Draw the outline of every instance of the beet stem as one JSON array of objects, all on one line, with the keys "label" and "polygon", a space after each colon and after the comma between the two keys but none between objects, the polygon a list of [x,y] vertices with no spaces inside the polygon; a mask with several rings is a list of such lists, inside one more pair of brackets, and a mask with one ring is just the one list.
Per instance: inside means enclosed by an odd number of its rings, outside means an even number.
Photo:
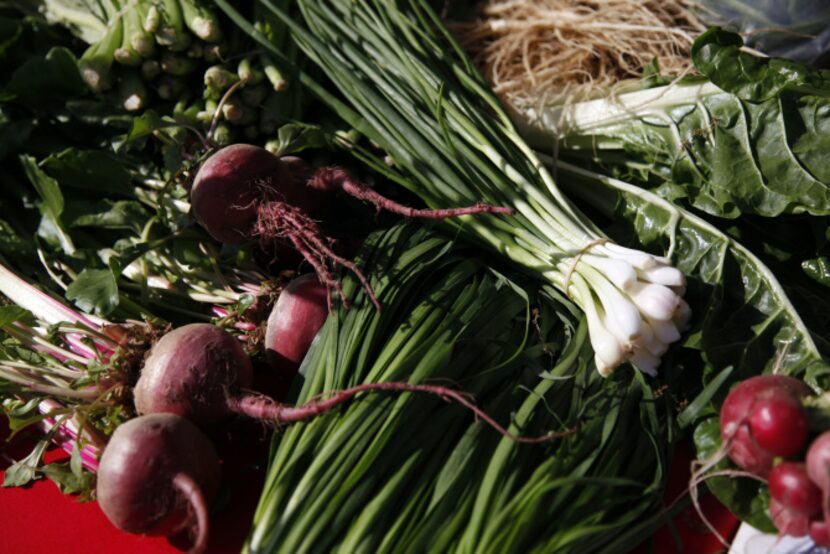
[{"label": "beet stem", "polygon": [[330,398],[322,399],[318,398],[298,406],[290,406],[278,403],[263,395],[252,393],[229,399],[228,403],[231,410],[256,419],[269,420],[278,425],[304,421],[325,413],[363,392],[386,391],[421,392],[438,396],[448,402],[455,401],[472,411],[477,419],[482,420],[504,436],[521,443],[540,443],[547,442],[577,433],[578,427],[564,431],[536,437],[523,437],[515,435],[503,427],[484,411],[475,405],[465,393],[445,387],[433,385],[421,385],[402,382],[385,382],[364,384],[339,391],[332,391]]},{"label": "beet stem", "polygon": [[196,538],[188,554],[198,554],[202,553],[207,549],[208,537],[209,516],[207,506],[201,490],[197,483],[187,474],[181,472],[176,474],[173,480],[173,485],[176,490],[184,496],[191,506],[196,517]]},{"label": "beet stem", "polygon": [[505,214],[512,214],[514,209],[507,207],[502,207],[479,203],[472,206],[446,209],[417,209],[400,204],[380,194],[371,188],[355,179],[345,169],[334,167],[320,169],[312,178],[309,183],[311,187],[324,190],[340,190],[356,198],[369,202],[378,208],[410,218],[441,219],[482,213]]}]

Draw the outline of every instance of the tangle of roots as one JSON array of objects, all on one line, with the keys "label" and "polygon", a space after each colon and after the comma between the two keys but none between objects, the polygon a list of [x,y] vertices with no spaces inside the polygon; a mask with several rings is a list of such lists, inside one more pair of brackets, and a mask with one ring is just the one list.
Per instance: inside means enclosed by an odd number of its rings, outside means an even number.
[{"label": "tangle of roots", "polygon": [[261,242],[266,245],[270,245],[276,240],[282,240],[291,245],[314,269],[320,281],[329,290],[329,303],[331,296],[331,289],[335,290],[347,308],[350,304],[348,298],[344,295],[341,283],[330,268],[330,264],[339,265],[351,271],[359,280],[373,304],[379,310],[380,304],[363,272],[351,261],[340,256],[333,250],[334,240],[324,234],[316,222],[301,209],[281,201],[270,200],[263,202],[259,208],[255,231]]},{"label": "tangle of roots", "polygon": [[484,0],[479,7],[479,16],[475,21],[451,24],[450,28],[490,82],[498,95],[517,107],[538,105],[541,98],[546,102],[580,101],[625,79],[640,78],[644,68],[656,58],[662,73],[669,75],[683,74],[691,69],[690,49],[695,36],[706,28],[694,14],[694,0]]}]

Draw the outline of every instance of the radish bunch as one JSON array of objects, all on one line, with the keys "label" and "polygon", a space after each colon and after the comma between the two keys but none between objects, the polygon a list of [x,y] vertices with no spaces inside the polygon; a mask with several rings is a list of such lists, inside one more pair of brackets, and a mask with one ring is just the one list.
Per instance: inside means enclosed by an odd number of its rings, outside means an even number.
[{"label": "radish bunch", "polygon": [[721,435],[727,455],[737,466],[767,481],[770,494],[769,514],[779,533],[799,537],[808,535],[818,546],[830,546],[830,431],[826,431],[816,437],[811,437],[811,417],[806,405],[813,399],[812,391],[801,380],[781,375],[763,375],[747,379],[730,391],[721,409],[720,419]]}]

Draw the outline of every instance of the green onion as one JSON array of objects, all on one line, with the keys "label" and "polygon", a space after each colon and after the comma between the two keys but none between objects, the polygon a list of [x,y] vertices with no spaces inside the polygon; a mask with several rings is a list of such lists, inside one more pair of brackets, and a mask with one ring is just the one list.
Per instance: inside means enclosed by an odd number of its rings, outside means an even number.
[{"label": "green onion", "polygon": [[[283,20],[305,53],[320,67],[352,106],[347,106],[305,75],[302,81],[343,118],[386,151],[394,161],[394,170],[358,146],[350,151],[418,195],[431,207],[443,208],[479,202],[513,207],[514,216],[474,216],[452,223],[466,236],[490,247],[568,294],[588,315],[596,367],[604,376],[624,361],[631,361],[648,374],[655,374],[666,343],[653,327],[666,325],[678,330],[684,326],[688,307],[681,298],[684,277],[663,258],[615,245],[566,199],[543,164],[519,136],[505,111],[425,2],[419,0],[367,1],[332,0],[325,2],[302,0],[298,3],[309,30],[300,26],[268,0],[260,3]],[[234,20],[278,56],[277,49],[237,16]],[[235,17],[225,0],[219,0],[218,5]],[[664,282],[653,278],[655,274],[670,277]]]}]

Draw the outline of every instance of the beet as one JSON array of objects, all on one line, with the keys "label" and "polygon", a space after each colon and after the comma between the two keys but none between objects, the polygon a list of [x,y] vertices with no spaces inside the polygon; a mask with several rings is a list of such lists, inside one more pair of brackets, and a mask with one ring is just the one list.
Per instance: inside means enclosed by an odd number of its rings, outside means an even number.
[{"label": "beet", "polygon": [[268,318],[265,336],[266,355],[270,365],[281,374],[292,376],[296,373],[312,342],[328,316],[328,293],[315,274],[306,274],[294,279],[283,289]]},{"label": "beet", "polygon": [[[781,375],[763,375],[750,378],[740,383],[730,391],[721,409],[720,420],[721,436],[730,458],[737,466],[764,478],[771,470],[775,456],[792,456],[804,449],[807,437],[807,413],[801,406],[801,399],[811,394],[809,387],[798,379]],[[760,444],[753,434],[753,428],[759,431]]]},{"label": "beet", "polygon": [[334,288],[347,306],[340,283],[328,266],[332,264],[344,267],[356,275],[376,308],[380,307],[367,279],[353,263],[336,254],[332,240],[324,234],[317,222],[331,193],[340,191],[373,204],[378,208],[410,217],[439,219],[480,213],[509,214],[513,209],[482,204],[461,208],[437,209],[418,209],[407,207],[386,198],[356,179],[342,168],[332,167],[313,170],[296,158],[291,158],[284,162],[263,148],[245,144],[236,144],[217,150],[198,170],[191,192],[191,203],[195,218],[213,237],[222,242],[234,244],[257,238],[264,247],[275,248],[277,258],[289,258],[284,249],[289,248],[303,257],[314,269],[322,283],[329,289]]},{"label": "beet", "polygon": [[130,533],[152,535],[170,535],[192,524],[194,516],[196,525],[195,540],[191,552],[203,552],[207,544],[208,530],[208,503],[218,491],[220,476],[219,459],[210,441],[193,423],[173,414],[153,414],[135,418],[124,423],[115,430],[101,458],[97,476],[97,500],[103,512],[116,527]]},{"label": "beet", "polygon": [[152,348],[147,357],[133,392],[136,411],[140,414],[166,412],[183,416],[201,425],[227,418],[230,414],[227,401],[228,391],[236,391],[250,388],[253,378],[253,367],[238,340],[218,327],[205,323],[184,325],[164,335]]},{"label": "beet", "polygon": [[531,443],[548,441],[574,433],[576,429],[537,437],[515,437],[471,401],[464,393],[443,386],[400,382],[366,383],[343,390],[330,392],[326,397],[320,397],[298,406],[283,405],[264,395],[249,391],[252,378],[251,364],[237,340],[219,328],[208,324],[189,324],[168,333],[151,349],[134,390],[136,410],[142,414],[164,412],[180,415],[202,425],[222,420],[235,413],[276,425],[292,423],[307,420],[327,412],[362,393],[383,391],[427,393],[460,404],[473,412],[477,419],[485,422],[500,433],[517,441]]},{"label": "beet", "polygon": [[196,220],[218,241],[229,244],[237,244],[250,240],[256,236],[256,227],[261,202],[271,196],[313,213],[314,192],[296,183],[288,166],[265,149],[245,144],[235,144],[223,148],[207,159],[199,169],[190,193],[192,209]]}]

